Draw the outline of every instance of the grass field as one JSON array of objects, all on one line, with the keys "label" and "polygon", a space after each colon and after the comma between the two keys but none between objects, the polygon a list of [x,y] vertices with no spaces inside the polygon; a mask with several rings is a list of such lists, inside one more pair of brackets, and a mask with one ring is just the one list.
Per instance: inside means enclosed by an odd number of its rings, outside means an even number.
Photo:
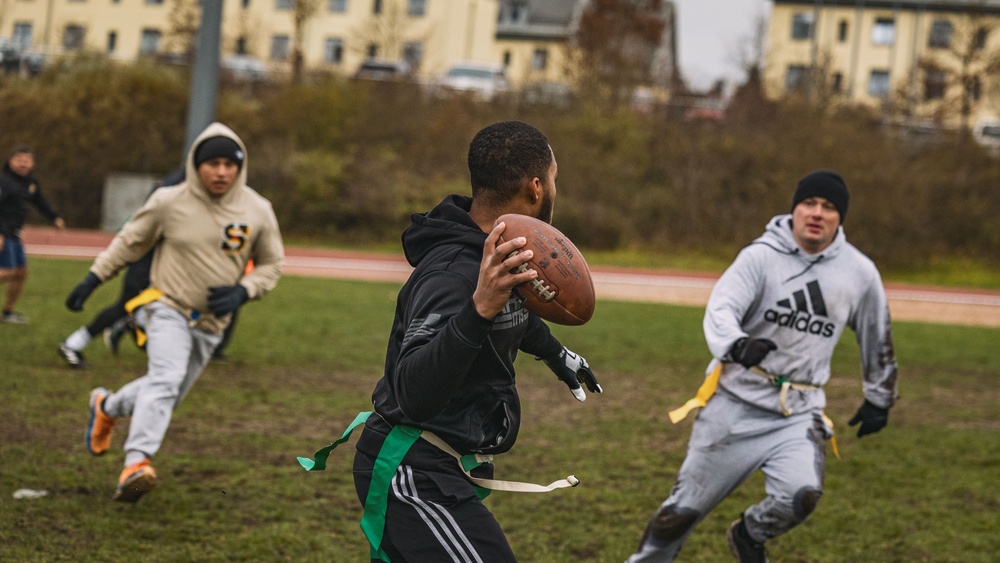
[{"label": "grass field", "polygon": [[[109,501],[121,465],[125,424],[120,426],[108,456],[92,458],[82,444],[89,390],[98,385],[116,388],[143,372],[145,356],[126,341],[118,358],[95,341],[87,351],[90,370],[70,371],[56,354],[57,343],[115,297],[117,280],[97,290],[82,315],[66,311],[61,302],[87,269],[86,262],[31,259],[32,272],[19,309],[34,319],[28,326],[0,325],[0,354],[6,398],[0,421],[0,561],[316,561],[367,562],[367,548],[357,524],[361,514],[350,473],[354,441],[335,451],[325,472],[306,473],[295,462],[338,436],[358,411],[368,410],[370,392],[380,373],[396,292],[396,285],[285,277],[271,296],[246,306],[230,350],[235,362],[211,364],[175,416],[156,463],[162,485],[132,507]],[[768,545],[773,562],[996,562],[1000,532],[1000,330],[897,322],[895,330],[902,396],[885,431],[858,441],[845,425],[861,401],[857,348],[849,334],[835,355],[828,412],[838,424],[841,460],[828,460],[825,496],[809,521]],[[581,404],[545,368],[528,357],[519,358],[519,382],[525,414],[517,447],[497,460],[497,478],[548,482],[572,473],[582,479],[581,487],[542,495],[494,493],[488,500],[522,562],[621,562],[631,553],[652,510],[665,498],[682,460],[691,422],[670,426],[666,412],[693,395],[708,358],[701,332],[701,308],[601,301],[593,321],[582,327],[553,327],[565,344],[589,358],[606,392]],[[728,522],[764,495],[759,475],[740,488],[700,525],[682,553],[682,561],[713,562],[730,560],[723,534]],[[22,488],[48,491],[43,498],[14,500],[13,492]]]}]

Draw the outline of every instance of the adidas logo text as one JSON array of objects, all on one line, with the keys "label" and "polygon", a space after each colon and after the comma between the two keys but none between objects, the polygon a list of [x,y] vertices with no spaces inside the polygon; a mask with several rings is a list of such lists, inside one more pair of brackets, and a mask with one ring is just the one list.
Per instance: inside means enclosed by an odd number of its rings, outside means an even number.
[{"label": "adidas logo text", "polygon": [[[823,296],[817,281],[811,281],[806,286],[806,291],[800,290],[793,292],[794,309],[790,299],[783,299],[777,302],[777,306],[786,310],[784,311],[769,309],[765,312],[764,317],[766,321],[801,332],[818,335],[825,337],[833,337],[835,325],[818,317],[826,317],[827,313]],[[812,314],[809,310],[810,302],[812,306]]]}]

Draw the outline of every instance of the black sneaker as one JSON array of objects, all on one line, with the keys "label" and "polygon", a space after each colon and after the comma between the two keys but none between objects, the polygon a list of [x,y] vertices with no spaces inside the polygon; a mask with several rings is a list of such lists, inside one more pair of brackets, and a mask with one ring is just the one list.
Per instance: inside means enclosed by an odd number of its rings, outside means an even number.
[{"label": "black sneaker", "polygon": [[61,343],[58,350],[60,355],[67,363],[71,368],[80,369],[88,367],[88,365],[82,353],[72,349]]},{"label": "black sneaker", "polygon": [[6,324],[30,324],[30,319],[22,314],[12,311],[3,312],[0,321]]},{"label": "black sneaker", "polygon": [[103,340],[106,346],[113,355],[118,355],[120,342],[121,339],[130,326],[130,319],[126,317],[117,321],[110,327],[103,331]]},{"label": "black sneaker", "polygon": [[742,517],[733,522],[726,531],[726,535],[731,552],[739,563],[767,563],[768,561],[765,548],[763,543],[758,543],[749,536]]}]

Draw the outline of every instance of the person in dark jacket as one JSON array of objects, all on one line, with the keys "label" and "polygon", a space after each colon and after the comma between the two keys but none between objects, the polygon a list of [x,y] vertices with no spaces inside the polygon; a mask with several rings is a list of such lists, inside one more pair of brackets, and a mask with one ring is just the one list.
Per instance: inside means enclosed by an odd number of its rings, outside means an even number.
[{"label": "person in dark jacket", "polygon": [[[132,329],[131,317],[125,308],[127,302],[138,295],[150,285],[150,272],[155,252],[155,246],[138,260],[127,267],[117,301],[100,311],[87,325],[82,326],[72,333],[60,344],[58,352],[71,368],[86,368],[88,364],[82,351],[96,335],[103,333],[105,343],[111,352],[117,355],[120,339],[126,332]],[[174,186],[184,181],[186,176],[184,167],[179,167],[155,183],[147,196],[147,200],[159,187]]]},{"label": "person in dark jacket", "polygon": [[[387,350],[384,373],[373,391],[374,414],[368,417],[356,447],[354,474],[356,490],[367,515],[361,524],[373,546],[372,559],[399,561],[450,561],[460,552],[463,560],[492,562],[517,560],[493,514],[484,506],[471,481],[453,457],[478,455],[479,462],[512,449],[520,428],[520,404],[515,384],[514,363],[519,349],[543,360],[581,402],[586,399],[581,383],[592,392],[603,392],[585,359],[565,348],[550,332],[544,321],[524,308],[514,288],[536,277],[535,270],[515,271],[531,257],[531,249],[512,255],[527,243],[523,237],[500,243],[505,225],[494,221],[505,213],[518,213],[551,222],[556,186],[557,164],[547,138],[534,127],[520,121],[503,121],[484,128],[471,141],[468,158],[473,196],[449,195],[430,212],[414,214],[402,238],[405,255],[415,269],[399,293]],[[398,462],[389,462],[388,472],[377,468],[389,461],[385,453],[396,445],[391,438],[401,430],[420,434]],[[484,463],[471,471],[474,477],[492,478],[493,464]],[[369,509],[382,510],[385,520],[369,519]],[[381,535],[381,543],[373,541],[369,529]]]},{"label": "person in dark jacket", "polygon": [[66,226],[64,220],[53,208],[41,192],[38,180],[34,174],[34,157],[31,147],[21,147],[16,149],[0,171],[0,283],[7,283],[4,307],[0,321],[11,324],[27,324],[29,319],[14,310],[24,285],[28,272],[25,253],[21,239],[21,231],[25,222],[29,206],[33,206],[60,230]]}]

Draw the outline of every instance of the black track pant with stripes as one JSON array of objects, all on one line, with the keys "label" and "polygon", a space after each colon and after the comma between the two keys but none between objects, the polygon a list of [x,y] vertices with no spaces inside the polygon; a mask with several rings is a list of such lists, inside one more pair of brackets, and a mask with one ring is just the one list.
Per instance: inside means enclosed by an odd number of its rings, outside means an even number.
[{"label": "black track pant with stripes", "polygon": [[[473,487],[460,470],[455,459],[422,440],[418,440],[404,458],[390,482],[382,547],[393,563],[453,562],[474,563],[516,562],[515,557],[498,522],[477,496]],[[356,490],[362,505],[367,497],[375,458],[385,436],[368,425],[359,440],[353,468]],[[484,472],[483,477],[492,477]]]}]

